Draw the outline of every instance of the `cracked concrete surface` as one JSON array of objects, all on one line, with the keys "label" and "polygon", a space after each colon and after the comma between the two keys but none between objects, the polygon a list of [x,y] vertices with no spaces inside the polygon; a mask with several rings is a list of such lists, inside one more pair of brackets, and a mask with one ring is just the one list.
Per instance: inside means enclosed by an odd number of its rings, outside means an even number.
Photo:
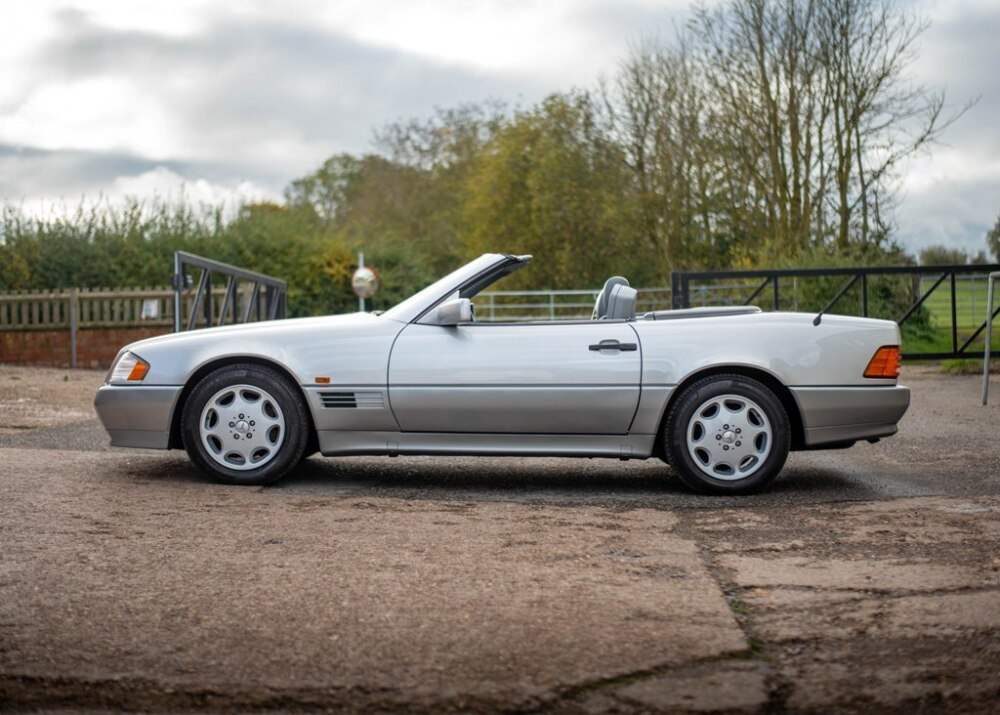
[{"label": "cracked concrete surface", "polygon": [[[781,706],[792,711],[865,710],[992,711],[1000,704],[1000,560],[1000,497],[963,499],[935,497],[757,512],[748,519],[737,509],[694,514],[687,527],[693,536],[707,528],[718,576],[747,631],[769,663]],[[746,538],[748,531],[768,535],[764,542]]]},{"label": "cracked concrete surface", "polygon": [[0,382],[0,709],[54,712],[248,710],[553,712],[996,712],[1000,699],[1000,481],[991,436],[971,431],[963,451],[956,444],[965,427],[984,415],[964,403],[978,384],[916,371],[914,407],[902,434],[871,449],[797,455],[770,493],[743,499],[706,499],[683,492],[658,464],[560,460],[311,460],[301,475],[268,489],[227,488],[202,481],[180,453],[101,451],[92,421],[79,421],[99,374],[4,368]]}]

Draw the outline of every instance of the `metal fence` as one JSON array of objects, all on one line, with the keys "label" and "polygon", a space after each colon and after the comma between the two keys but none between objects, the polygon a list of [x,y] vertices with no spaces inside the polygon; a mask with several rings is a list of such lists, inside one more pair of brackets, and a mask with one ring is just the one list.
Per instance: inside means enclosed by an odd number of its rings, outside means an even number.
[{"label": "metal fence", "polygon": [[[904,334],[904,357],[915,359],[972,358],[985,349],[983,336],[987,323],[985,312],[988,273],[1000,269],[1000,265],[951,265],[943,266],[811,269],[756,271],[680,272],[672,274],[672,303],[677,308],[704,305],[757,304],[766,309],[814,312],[818,323],[827,312],[883,318],[899,322]],[[1000,354],[1000,345],[991,345],[994,354]],[[999,306],[989,318],[997,317]]]},{"label": "metal fence", "polygon": [[[285,318],[287,302],[287,283],[283,280],[178,250],[174,258],[174,274],[172,280],[174,296],[173,324],[175,332],[203,327]],[[213,289],[213,276],[225,280],[225,286],[220,292]],[[191,269],[200,270],[196,292],[190,293],[195,281],[191,275]],[[221,305],[215,297],[221,294]]]},{"label": "metal fence", "polygon": [[[591,318],[599,288],[576,290],[494,291],[482,293],[475,297],[476,320],[488,322],[534,320],[578,320]],[[639,288],[637,313],[641,314],[650,311],[668,309],[671,304],[671,288]]]}]

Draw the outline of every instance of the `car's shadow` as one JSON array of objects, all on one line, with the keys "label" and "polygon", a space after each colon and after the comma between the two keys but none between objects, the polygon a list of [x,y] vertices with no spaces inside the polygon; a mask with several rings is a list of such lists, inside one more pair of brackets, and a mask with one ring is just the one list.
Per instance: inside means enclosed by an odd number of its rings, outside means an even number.
[{"label": "car's shadow", "polygon": [[562,506],[597,506],[616,508],[729,507],[804,504],[877,498],[879,493],[857,479],[834,470],[813,467],[788,468],[762,493],[735,497],[708,496],[691,492],[665,465],[656,460],[622,463],[607,460],[454,458],[313,458],[269,489],[333,496],[469,502],[510,502]]},{"label": "car's shadow", "polygon": [[[793,453],[780,476],[761,493],[742,497],[715,497],[691,493],[663,463],[656,459],[622,462],[604,459],[563,459],[424,457],[313,457],[269,489],[339,496],[482,502],[502,501],[539,504],[605,506],[615,508],[655,508],[789,505],[878,499],[936,493],[941,490],[921,488],[917,482],[882,468],[879,474],[851,459],[849,452]],[[212,484],[187,459],[182,450],[168,453],[111,448],[99,423],[95,419],[0,437],[0,447],[94,451],[130,456],[118,474],[142,483],[162,481]]]},{"label": "car's shadow", "polygon": [[[658,459],[619,461],[609,459],[449,457],[315,457],[306,460],[292,473],[266,489],[341,497],[480,502],[503,502],[619,508],[725,507],[802,504],[886,498],[887,494],[879,478],[838,462],[831,466],[790,460],[780,476],[761,493],[739,497],[718,497],[693,493]],[[120,475],[140,483],[212,483],[191,464],[182,450],[167,453],[109,448],[100,426],[89,422],[33,431],[29,434],[1,439],[0,446],[54,449],[80,447],[130,457],[126,462],[119,462]]]}]

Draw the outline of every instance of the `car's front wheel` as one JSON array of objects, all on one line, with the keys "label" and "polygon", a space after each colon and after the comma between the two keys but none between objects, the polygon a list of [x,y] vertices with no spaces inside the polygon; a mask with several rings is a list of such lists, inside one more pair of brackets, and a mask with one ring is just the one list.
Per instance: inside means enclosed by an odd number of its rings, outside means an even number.
[{"label": "car's front wheel", "polygon": [[685,484],[698,491],[719,494],[745,494],[760,489],[775,477],[784,465],[790,446],[790,430],[788,417],[779,399],[762,383],[747,377],[736,375],[719,375],[706,378],[691,385],[684,390],[672,407],[665,424],[663,437],[665,457]]},{"label": "car's front wheel", "polygon": [[216,481],[234,484],[259,485],[271,483],[285,475],[302,460],[309,440],[310,424],[306,408],[297,390],[283,375],[268,367],[254,364],[238,364],[221,368],[209,374],[194,387],[185,404],[182,417],[182,431],[185,448],[193,463]]}]

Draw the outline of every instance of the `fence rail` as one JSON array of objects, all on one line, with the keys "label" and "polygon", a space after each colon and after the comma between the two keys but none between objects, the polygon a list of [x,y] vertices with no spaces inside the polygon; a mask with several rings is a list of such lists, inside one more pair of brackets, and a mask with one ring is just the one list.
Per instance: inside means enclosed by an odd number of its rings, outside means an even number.
[{"label": "fence rail", "polygon": [[[594,304],[600,288],[578,290],[491,291],[482,293],[476,297],[476,319],[482,321],[560,320],[570,320],[589,319],[593,313]],[[637,312],[641,314],[650,311],[668,309],[671,303],[671,288],[648,288],[639,290]]]},{"label": "fence rail", "polygon": [[[174,297],[173,323],[175,332],[209,326],[242,323],[285,318],[286,312],[287,284],[284,280],[185,252],[176,250],[174,257],[174,274],[172,278]],[[195,282],[190,273],[191,268],[201,272],[192,298],[190,291]],[[213,276],[225,282],[225,288],[218,294],[213,285]],[[219,294],[223,297],[220,305],[214,297]]]},{"label": "fence rail", "polygon": [[[979,310],[986,305],[987,275],[1000,269],[1000,265],[946,265],[942,266],[770,270],[748,271],[676,272],[672,274],[673,306],[679,308],[707,305],[756,304],[775,310],[796,310],[815,313],[817,323],[829,312],[884,318],[898,322],[904,333],[904,358],[916,359],[971,358],[986,347],[983,335],[988,323],[1000,313],[999,307],[984,319]],[[989,346],[994,355],[1000,354],[996,343]]]},{"label": "fence rail", "polygon": [[[70,328],[74,322],[78,328],[174,327],[175,291],[169,287],[162,288],[86,289],[19,291],[0,294],[0,330],[54,330]],[[225,298],[226,288],[219,287],[211,290],[217,316]],[[188,296],[185,301],[184,314],[191,314],[194,303],[193,296]],[[203,318],[199,325],[206,325]]]},{"label": "fence rail", "polygon": [[[0,332],[21,332],[64,331],[69,333],[70,367],[77,367],[77,344],[79,331],[86,330],[147,328],[169,333],[174,328],[175,292],[172,287],[161,288],[40,290],[0,293]],[[196,316],[196,327],[207,327],[210,323],[202,311],[195,311],[195,295],[185,295],[181,304],[184,316]],[[211,303],[211,315],[223,315],[227,294],[227,287],[214,287],[209,302],[202,298],[202,304]],[[249,288],[241,287],[238,300],[245,305],[249,300]]]},{"label": "fence rail", "polygon": [[[178,308],[185,330],[231,322],[280,318],[285,316],[285,282],[188,254],[180,254],[182,277],[191,266],[202,271],[196,292],[179,280],[176,287],[138,288],[77,288],[57,290],[14,291],[0,294],[0,330],[53,330],[70,328],[133,327],[172,327],[179,329]],[[227,280],[212,285],[212,276],[220,274]]]},{"label": "fence rail", "polygon": [[76,325],[81,328],[108,327],[152,327],[170,325],[170,303],[174,297],[171,288],[132,288],[128,289],[72,289],[57,291],[22,291],[0,294],[0,330],[50,330],[70,327],[75,317]]}]

